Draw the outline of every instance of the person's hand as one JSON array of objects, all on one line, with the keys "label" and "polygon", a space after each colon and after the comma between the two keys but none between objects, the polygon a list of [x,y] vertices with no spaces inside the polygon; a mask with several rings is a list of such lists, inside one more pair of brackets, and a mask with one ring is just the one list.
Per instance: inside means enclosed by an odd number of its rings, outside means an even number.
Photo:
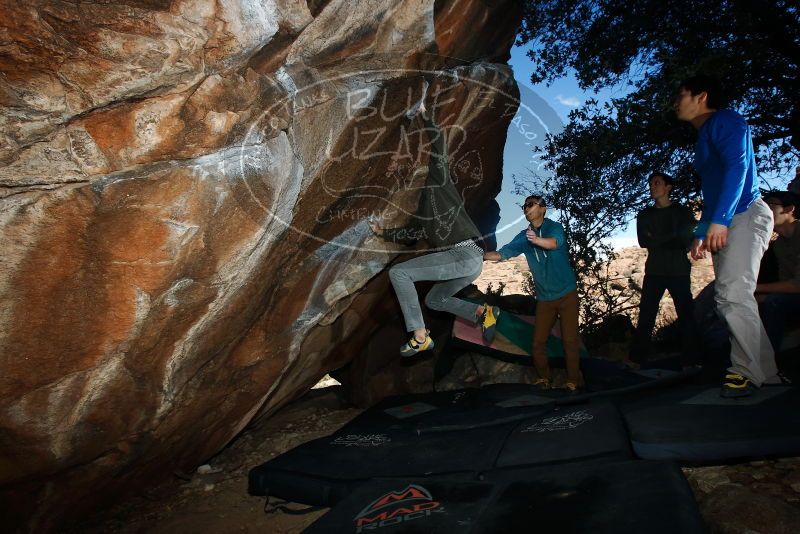
[{"label": "person's hand", "polygon": [[492,261],[497,262],[502,260],[502,258],[499,252],[494,251],[484,252],[484,260],[487,261]]},{"label": "person's hand", "polygon": [[727,240],[728,228],[722,224],[711,223],[706,233],[705,242],[706,249],[713,253],[716,253],[726,246]]},{"label": "person's hand", "polygon": [[424,96],[423,99],[421,103],[420,102],[419,112],[424,114],[427,111],[424,100]]},{"label": "person's hand", "polygon": [[698,260],[706,257],[706,250],[704,241],[700,239],[695,238],[691,246],[690,253],[693,260]]},{"label": "person's hand", "polygon": [[526,237],[527,239],[530,243],[535,245],[538,238],[534,231],[530,229],[529,228],[526,232]]},{"label": "person's hand", "polygon": [[383,235],[384,231],[384,230],[380,224],[375,221],[369,221],[369,225],[371,229],[376,235],[381,236]]}]

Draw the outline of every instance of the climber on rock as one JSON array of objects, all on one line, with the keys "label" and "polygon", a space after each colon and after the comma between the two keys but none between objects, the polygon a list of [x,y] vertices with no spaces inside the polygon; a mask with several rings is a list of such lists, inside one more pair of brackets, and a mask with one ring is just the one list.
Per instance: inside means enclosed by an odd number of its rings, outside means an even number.
[{"label": "climber on rock", "polygon": [[434,343],[425,325],[417,292],[414,283],[420,281],[437,281],[424,299],[430,309],[447,312],[475,323],[481,323],[484,337],[489,342],[493,339],[499,308],[484,304],[480,305],[457,298],[453,295],[474,281],[482,271],[484,250],[480,232],[466,211],[461,195],[451,179],[448,160],[447,142],[443,133],[425,107],[425,89],[421,100],[406,113],[407,118],[413,119],[419,116],[423,119],[430,142],[431,152],[426,183],[421,195],[418,208],[405,227],[384,228],[376,221],[369,222],[372,231],[385,240],[406,245],[423,239],[431,246],[432,252],[395,265],[388,272],[401,307],[407,331],[413,335],[400,349],[401,356],[408,357],[434,348]]}]

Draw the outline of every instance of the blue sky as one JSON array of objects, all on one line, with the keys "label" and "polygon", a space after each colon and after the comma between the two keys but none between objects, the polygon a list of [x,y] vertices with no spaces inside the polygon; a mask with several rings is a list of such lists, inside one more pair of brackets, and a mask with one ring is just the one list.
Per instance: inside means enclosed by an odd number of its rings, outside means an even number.
[{"label": "blue sky", "polygon": [[[625,95],[623,90],[605,89],[597,93],[580,89],[574,75],[570,74],[555,81],[550,85],[542,84],[532,85],[530,80],[534,65],[525,53],[530,47],[515,47],[511,51],[510,64],[520,88],[520,109],[510,125],[504,154],[503,179],[502,190],[497,199],[501,209],[501,218],[497,232],[498,247],[508,242],[526,225],[521,215],[522,196],[514,194],[514,176],[524,177],[528,169],[537,167],[538,158],[533,151],[534,147],[543,144],[544,133],[557,133],[568,120],[568,113],[583,104],[588,98],[595,98],[602,102]],[[629,227],[615,238],[614,247],[636,245],[635,229]],[[547,215],[558,220],[558,212]]]}]

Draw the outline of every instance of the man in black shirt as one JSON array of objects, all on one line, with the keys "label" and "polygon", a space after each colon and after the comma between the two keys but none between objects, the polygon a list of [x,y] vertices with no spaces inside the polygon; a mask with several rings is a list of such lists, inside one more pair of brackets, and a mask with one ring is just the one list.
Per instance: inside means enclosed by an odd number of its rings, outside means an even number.
[{"label": "man in black shirt", "polygon": [[673,179],[665,173],[655,172],[648,178],[651,197],[655,200],[655,205],[640,211],[637,217],[637,233],[640,246],[648,249],[639,313],[639,319],[630,353],[630,360],[642,364],[646,362],[651,350],[650,341],[660,301],[666,289],[670,292],[678,317],[678,326],[683,341],[682,362],[687,365],[695,363],[696,351],[693,347],[695,336],[693,320],[693,303],[690,285],[691,264],[686,254],[692,242],[696,222],[691,210],[687,207],[671,201],[669,195],[673,187]]}]

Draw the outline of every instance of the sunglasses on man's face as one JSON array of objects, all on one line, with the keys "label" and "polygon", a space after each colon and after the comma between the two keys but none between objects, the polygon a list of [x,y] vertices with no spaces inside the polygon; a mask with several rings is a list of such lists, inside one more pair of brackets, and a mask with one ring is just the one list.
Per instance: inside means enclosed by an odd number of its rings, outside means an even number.
[{"label": "sunglasses on man's face", "polygon": [[545,206],[543,202],[539,201],[530,201],[528,202],[527,202],[522,205],[522,209],[525,210],[530,208],[536,205],[543,207]]}]

